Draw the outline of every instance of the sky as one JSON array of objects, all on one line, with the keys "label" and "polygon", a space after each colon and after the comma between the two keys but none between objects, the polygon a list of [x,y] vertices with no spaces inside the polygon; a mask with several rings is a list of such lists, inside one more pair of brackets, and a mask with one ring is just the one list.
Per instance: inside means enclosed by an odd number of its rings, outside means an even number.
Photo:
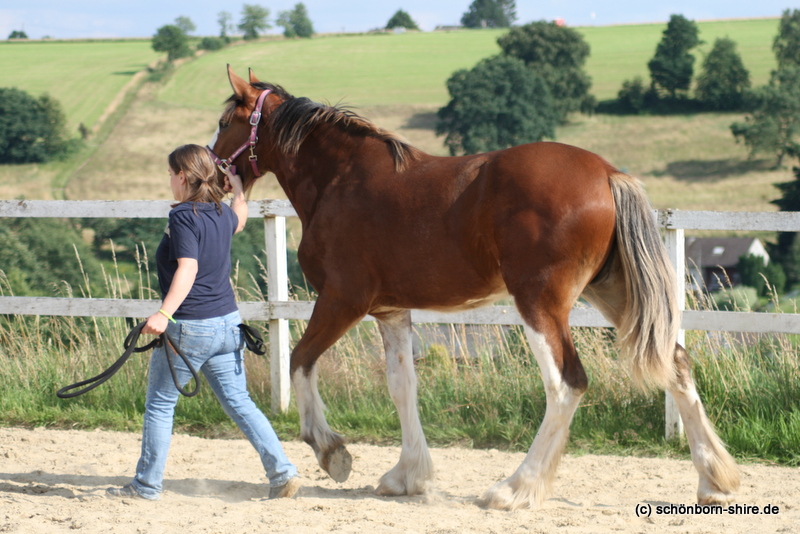
[{"label": "sky", "polygon": [[[279,12],[292,9],[298,0],[249,0],[239,3],[201,0],[0,0],[0,39],[4,39],[14,30],[23,30],[32,39],[47,37],[60,39],[77,38],[149,37],[161,26],[172,23],[178,16],[188,16],[197,27],[196,35],[219,35],[217,14],[222,11],[231,12],[234,22],[239,22],[243,3],[262,5],[270,10],[270,19],[273,23]],[[681,14],[692,20],[769,17],[779,17],[783,10],[793,6],[786,0],[661,0],[657,2],[642,0],[541,0],[535,1],[517,1],[517,24],[540,20],[562,19],[570,26],[582,26],[639,23],[666,22],[671,14]],[[361,32],[385,26],[390,17],[399,9],[407,11],[423,31],[430,31],[441,25],[458,25],[462,15],[473,0],[337,0],[304,0],[316,32]],[[282,28],[274,28],[266,33],[282,33]]]}]

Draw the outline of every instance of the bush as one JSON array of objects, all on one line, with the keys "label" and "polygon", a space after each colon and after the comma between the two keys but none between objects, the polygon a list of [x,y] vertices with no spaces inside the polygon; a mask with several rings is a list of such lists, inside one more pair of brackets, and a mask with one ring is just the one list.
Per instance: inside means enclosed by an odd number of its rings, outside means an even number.
[{"label": "bush", "polygon": [[737,265],[742,284],[756,289],[758,296],[767,296],[773,291],[779,294],[783,292],[786,284],[786,276],[782,267],[774,261],[767,263],[764,257],[750,254],[749,255],[740,257]]},{"label": "bush", "polygon": [[756,289],[748,286],[741,286],[730,288],[713,294],[712,298],[716,308],[722,311],[749,311],[755,306],[758,301],[758,294]]},{"label": "bush", "polygon": [[645,106],[645,96],[647,91],[644,85],[642,78],[637,76],[631,81],[627,80],[623,82],[617,98],[621,112],[633,114],[638,114],[642,112]]},{"label": "bush", "polygon": [[220,37],[215,37],[204,37],[199,44],[198,48],[202,50],[213,51],[219,50],[223,48],[226,44],[225,40]]},{"label": "bush", "polygon": [[45,93],[37,99],[16,88],[0,88],[0,163],[36,163],[45,162],[63,155],[69,151],[71,144],[66,131],[66,120],[59,103]]}]

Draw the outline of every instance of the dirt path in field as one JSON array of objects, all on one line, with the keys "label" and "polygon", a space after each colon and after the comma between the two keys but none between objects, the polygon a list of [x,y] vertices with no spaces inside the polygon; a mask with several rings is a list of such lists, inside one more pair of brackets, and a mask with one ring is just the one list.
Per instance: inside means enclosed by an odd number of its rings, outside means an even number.
[{"label": "dirt path in field", "polygon": [[[355,444],[349,446],[355,460],[350,480],[340,485],[327,478],[317,466],[309,447],[297,441],[284,444],[289,456],[298,466],[306,484],[295,499],[266,501],[261,468],[255,452],[245,440],[209,440],[177,434],[173,442],[162,501],[154,502],[137,499],[111,500],[104,497],[105,488],[129,482],[140,447],[139,434],[92,431],[31,430],[0,428],[0,532],[48,534],[60,532],[167,533],[177,532],[238,534],[253,532],[345,532],[390,533],[412,532],[445,534],[526,532],[543,533],[623,532],[728,533],[800,532],[800,474],[796,468],[744,465],[738,504],[757,506],[761,514],[682,515],[656,515],[656,506],[693,504],[697,478],[689,461],[595,456],[565,457],[551,497],[541,509],[506,512],[481,509],[473,503],[483,490],[514,471],[524,455],[493,450],[433,449],[432,454],[438,473],[434,488],[426,496],[383,498],[373,494],[378,478],[398,460],[398,448]],[[650,504],[652,517],[636,516],[637,504]],[[766,505],[778,513],[763,515]]]}]

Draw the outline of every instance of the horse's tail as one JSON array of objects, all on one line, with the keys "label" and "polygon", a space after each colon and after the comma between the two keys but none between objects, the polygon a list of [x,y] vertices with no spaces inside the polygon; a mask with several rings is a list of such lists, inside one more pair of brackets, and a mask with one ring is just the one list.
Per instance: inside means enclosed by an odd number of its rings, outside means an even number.
[{"label": "horse's tail", "polygon": [[633,378],[640,385],[648,384],[663,388],[667,387],[675,381],[674,351],[680,323],[680,313],[677,298],[675,271],[669,259],[654,220],[649,201],[639,181],[623,173],[615,173],[608,177],[616,209],[616,250],[624,281],[626,307],[619,311],[618,342],[622,354],[631,361]]}]

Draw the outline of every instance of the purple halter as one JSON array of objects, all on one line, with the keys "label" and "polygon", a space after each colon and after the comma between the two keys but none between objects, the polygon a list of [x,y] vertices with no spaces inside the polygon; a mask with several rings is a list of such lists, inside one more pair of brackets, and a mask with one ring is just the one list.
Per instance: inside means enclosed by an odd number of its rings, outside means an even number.
[{"label": "purple halter", "polygon": [[250,116],[249,122],[251,129],[248,139],[229,157],[225,159],[221,159],[213,152],[213,148],[209,146],[206,147],[212,157],[219,168],[225,173],[229,170],[236,175],[236,166],[232,163],[237,157],[243,153],[245,149],[249,147],[250,151],[249,159],[256,178],[261,176],[257,163],[257,157],[254,151],[255,146],[258,140],[257,133],[257,129],[262,116],[262,108],[267,95],[270,93],[270,90],[265,90],[259,95],[253,111]]}]

